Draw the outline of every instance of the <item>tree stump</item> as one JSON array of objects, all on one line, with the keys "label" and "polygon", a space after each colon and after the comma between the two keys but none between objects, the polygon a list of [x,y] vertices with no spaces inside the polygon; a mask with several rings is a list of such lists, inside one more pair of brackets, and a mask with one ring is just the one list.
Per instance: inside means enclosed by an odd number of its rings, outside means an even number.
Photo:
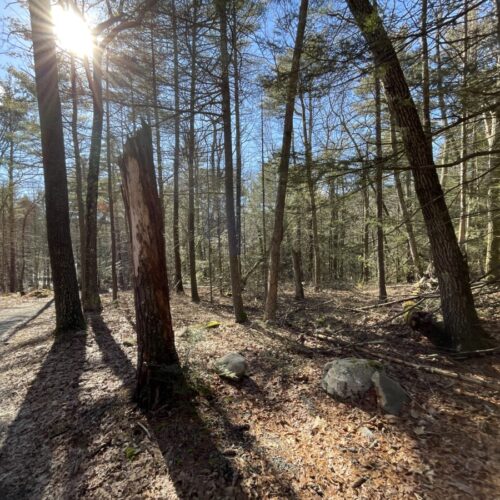
[{"label": "tree stump", "polygon": [[136,399],[139,405],[146,409],[151,409],[171,398],[176,386],[180,379],[180,369],[174,339],[170,309],[167,270],[165,255],[165,242],[162,229],[162,212],[156,183],[151,132],[150,127],[143,123],[142,128],[127,140],[120,163],[120,168],[122,179],[122,191],[130,234],[138,348]]}]

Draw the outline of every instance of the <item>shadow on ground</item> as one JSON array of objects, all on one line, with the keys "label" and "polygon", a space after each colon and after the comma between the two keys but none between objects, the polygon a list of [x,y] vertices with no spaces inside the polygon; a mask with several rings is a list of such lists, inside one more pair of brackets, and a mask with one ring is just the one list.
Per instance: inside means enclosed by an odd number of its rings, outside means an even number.
[{"label": "shadow on ground", "polygon": [[[209,398],[206,406],[208,411],[201,414],[198,400],[189,380],[183,378],[179,383],[179,395],[175,402],[151,412],[147,416],[149,426],[165,460],[170,477],[174,484],[178,497],[183,499],[198,498],[249,498],[240,486],[241,474],[235,462],[235,450],[248,451],[259,454],[262,465],[261,472],[273,476],[275,492],[291,499],[296,498],[292,489],[267,460],[262,451],[256,448],[253,440],[248,431],[248,426],[233,424],[223,409],[216,404],[215,398]],[[133,365],[116,342],[111,331],[101,316],[93,316],[90,320],[97,343],[103,355],[103,359],[124,382],[131,389],[135,375]]]},{"label": "shadow on ground", "polygon": [[[64,452],[61,448],[65,435],[74,431],[73,422],[78,409],[78,387],[85,360],[86,337],[80,332],[56,338],[42,366],[30,387],[15,419],[8,428],[0,453],[0,498],[6,499],[42,498],[45,490],[56,468],[65,466],[65,460],[56,460],[57,456]],[[67,471],[56,471],[63,476],[67,476]]]}]

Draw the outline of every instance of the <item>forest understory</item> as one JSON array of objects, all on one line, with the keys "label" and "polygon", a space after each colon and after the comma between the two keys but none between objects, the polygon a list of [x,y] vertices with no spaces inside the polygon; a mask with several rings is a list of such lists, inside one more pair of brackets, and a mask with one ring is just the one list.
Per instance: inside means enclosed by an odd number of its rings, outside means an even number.
[{"label": "forest understory", "polygon": [[[306,301],[295,301],[290,290],[283,295],[276,324],[262,323],[262,305],[255,300],[247,324],[235,324],[230,297],[216,297],[211,305],[207,288],[200,289],[201,303],[195,306],[188,297],[172,294],[172,311],[178,351],[189,389],[181,392],[175,402],[147,414],[138,410],[131,397],[135,379],[136,347],[133,294],[121,293],[117,303],[103,295],[104,312],[87,316],[89,329],[54,340],[54,308],[48,309],[0,345],[0,480],[3,499],[26,498],[288,498],[386,498],[493,499],[499,492],[498,398],[500,361],[498,353],[459,359],[440,353],[427,340],[417,338],[402,320],[400,302],[377,308],[376,290],[363,288],[316,292],[308,289]],[[412,398],[399,418],[382,414],[374,401],[355,406],[333,400],[320,387],[323,364],[338,356],[379,359]],[[248,361],[250,374],[240,383],[222,380],[211,368],[212,360],[230,351],[240,351]],[[498,339],[500,330],[500,292],[476,296],[476,303],[486,329]],[[410,286],[389,287],[390,303],[411,293]],[[1,297],[2,306],[33,299]],[[204,327],[212,321],[220,323],[217,328]]]}]

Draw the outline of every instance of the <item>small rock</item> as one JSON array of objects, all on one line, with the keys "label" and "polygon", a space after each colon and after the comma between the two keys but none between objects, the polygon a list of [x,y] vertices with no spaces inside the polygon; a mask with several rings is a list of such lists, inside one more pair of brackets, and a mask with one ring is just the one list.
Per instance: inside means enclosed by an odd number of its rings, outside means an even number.
[{"label": "small rock", "polygon": [[420,413],[414,409],[411,409],[410,412],[410,416],[415,419],[421,418],[420,417]]},{"label": "small rock", "polygon": [[354,489],[358,488],[367,481],[367,478],[365,477],[361,477],[352,484],[352,488]]},{"label": "small rock", "polygon": [[394,415],[386,415],[384,418],[385,422],[393,424],[396,424],[400,422],[400,418],[398,416]]},{"label": "small rock", "polygon": [[375,440],[375,435],[369,428],[365,427],[361,427],[359,430],[360,435],[366,439],[366,440],[371,441]]},{"label": "small rock", "polygon": [[379,406],[386,412],[392,415],[399,415],[400,412],[403,405],[409,401],[409,397],[400,385],[389,377],[382,371],[377,371],[373,374],[372,379],[377,395]]},{"label": "small rock", "polygon": [[214,367],[219,376],[233,380],[240,380],[247,374],[248,366],[246,359],[238,352],[233,352],[217,359],[214,363]]},{"label": "small rock", "polygon": [[184,337],[188,331],[188,327],[185,326],[179,329],[180,330],[175,331],[175,336],[182,337]]}]

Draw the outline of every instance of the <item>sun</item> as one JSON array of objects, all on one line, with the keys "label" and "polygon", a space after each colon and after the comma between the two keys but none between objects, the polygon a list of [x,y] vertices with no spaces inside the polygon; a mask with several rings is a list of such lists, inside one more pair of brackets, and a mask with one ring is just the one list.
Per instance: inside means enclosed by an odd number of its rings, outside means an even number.
[{"label": "sun", "polygon": [[62,49],[66,50],[79,57],[91,57],[94,45],[91,30],[81,15],[71,8],[63,7],[58,4],[52,7],[52,18],[55,34]]}]

